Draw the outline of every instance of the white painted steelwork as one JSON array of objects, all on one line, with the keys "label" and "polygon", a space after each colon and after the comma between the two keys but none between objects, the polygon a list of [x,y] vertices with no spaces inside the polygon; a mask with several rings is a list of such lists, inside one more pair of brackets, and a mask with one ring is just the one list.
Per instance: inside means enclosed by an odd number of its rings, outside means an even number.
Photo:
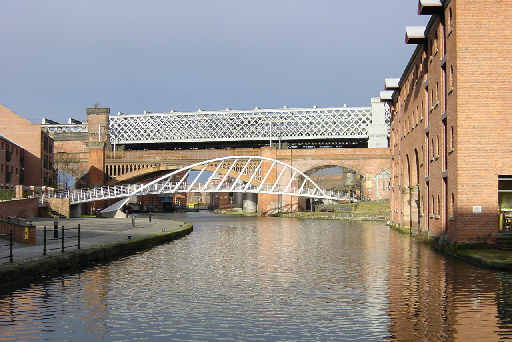
[{"label": "white painted steelwork", "polygon": [[[107,186],[91,189],[83,189],[47,195],[46,197],[69,198],[71,205],[89,202],[150,194],[165,194],[199,192],[234,192],[284,195],[331,200],[349,200],[348,194],[339,192],[324,190],[317,185],[311,178],[296,168],[280,161],[269,158],[257,156],[231,156],[199,162],[169,173],[147,184],[138,184]],[[198,183],[200,176],[206,169],[214,171],[205,183]],[[196,170],[200,172],[190,184],[186,183],[191,170]],[[276,176],[274,181],[266,182],[274,171]],[[290,178],[283,180],[283,175],[288,174]]]},{"label": "white painted steelwork", "polygon": [[123,144],[152,143],[183,142],[230,141],[263,141],[271,139],[294,140],[368,138],[368,128],[372,119],[370,107],[346,107],[344,108],[274,109],[258,109],[247,111],[228,110],[224,111],[212,111],[157,113],[110,116],[110,143]]},{"label": "white painted steelwork", "polygon": [[[340,107],[336,108],[293,108],[211,111],[182,112],[109,115],[109,135],[111,144],[171,143],[188,142],[233,141],[296,140],[347,139],[355,139],[368,138],[368,129],[372,122],[371,107]],[[74,125],[51,124],[43,125],[44,129],[51,133],[86,133],[88,128],[86,123]]]}]

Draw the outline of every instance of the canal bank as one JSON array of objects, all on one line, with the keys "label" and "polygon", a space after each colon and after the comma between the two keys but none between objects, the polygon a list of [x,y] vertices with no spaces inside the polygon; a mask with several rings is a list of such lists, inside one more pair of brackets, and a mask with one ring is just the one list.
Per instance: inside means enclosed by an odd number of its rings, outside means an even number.
[{"label": "canal bank", "polygon": [[[53,239],[53,229],[47,229],[46,245],[44,241],[44,233],[45,227],[53,227],[54,221],[42,219],[33,222],[37,230],[36,244],[29,246],[16,243],[14,250],[14,263],[0,264],[0,294],[25,286],[29,283],[61,274],[74,272],[98,263],[103,263],[136,253],[170,241],[178,239],[193,232],[193,226],[189,223],[155,218],[139,217],[132,221],[132,218],[122,219],[109,219],[87,218],[59,220],[57,235],[64,226],[66,241],[62,243],[62,233],[58,239]],[[80,243],[76,238],[76,228],[80,225]],[[52,238],[49,238],[51,230]],[[65,248],[61,249],[64,244]]]},{"label": "canal bank", "polygon": [[456,258],[472,265],[488,269],[508,271],[512,271],[512,250],[503,250],[499,249],[495,246],[484,243],[451,243],[441,237],[439,238],[430,238],[425,234],[418,233],[410,230],[410,228],[391,224],[390,228],[404,235],[408,235],[418,242],[426,244],[436,251],[446,256]]},{"label": "canal bank", "polygon": [[[389,221],[389,201],[371,201],[365,202],[320,205],[313,211],[305,211],[293,212],[277,211],[267,216],[287,218],[303,219],[330,220],[356,221],[385,222]],[[215,210],[214,214],[227,215],[254,216],[259,216],[258,212],[244,212],[240,210]]]}]

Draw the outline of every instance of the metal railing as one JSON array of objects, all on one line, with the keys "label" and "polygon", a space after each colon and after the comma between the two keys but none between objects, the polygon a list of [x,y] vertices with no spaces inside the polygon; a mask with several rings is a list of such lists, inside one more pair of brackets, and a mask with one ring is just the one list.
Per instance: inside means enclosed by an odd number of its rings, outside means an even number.
[{"label": "metal railing", "polygon": [[[46,226],[44,226],[43,233],[43,255],[46,256],[49,251],[53,251],[60,250],[63,254],[66,249],[76,247],[79,251],[81,248],[81,234],[80,223],[76,227],[66,228],[62,225],[59,230],[58,223],[55,220],[52,232],[54,237],[48,239],[48,230]],[[60,241],[59,247],[48,248],[48,241]],[[69,234],[69,232],[75,232],[75,234]],[[58,234],[60,229],[60,235]],[[68,233],[66,236],[66,231]],[[66,246],[66,242],[68,243]]]},{"label": "metal railing", "polygon": [[[12,229],[11,229],[9,233],[0,234],[0,251],[3,251],[0,255],[0,260],[3,261],[6,259],[11,263],[13,262],[13,253],[14,237],[14,233]],[[4,255],[4,251],[8,251],[8,255]]]}]

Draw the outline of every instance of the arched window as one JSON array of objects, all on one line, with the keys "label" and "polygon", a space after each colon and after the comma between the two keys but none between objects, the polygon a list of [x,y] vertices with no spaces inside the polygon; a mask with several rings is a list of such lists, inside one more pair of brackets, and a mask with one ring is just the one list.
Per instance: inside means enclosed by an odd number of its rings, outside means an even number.
[{"label": "arched window", "polygon": [[435,213],[435,199],[434,195],[431,196],[432,202],[431,209],[430,211],[433,216]]},{"label": "arched window", "polygon": [[436,215],[440,215],[440,196],[438,193],[437,198],[437,211]]},{"label": "arched window", "polygon": [[432,44],[432,55],[436,55],[438,52],[438,34],[436,30],[435,35]]}]

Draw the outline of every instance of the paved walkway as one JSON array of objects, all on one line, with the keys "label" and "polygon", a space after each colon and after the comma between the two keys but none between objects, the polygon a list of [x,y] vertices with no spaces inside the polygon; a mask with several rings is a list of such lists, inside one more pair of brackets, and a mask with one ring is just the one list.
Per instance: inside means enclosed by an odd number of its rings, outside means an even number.
[{"label": "paved walkway", "polygon": [[[150,223],[148,217],[137,217],[135,220],[135,227],[132,226],[132,222],[131,217],[122,219],[106,218],[92,218],[58,219],[59,230],[58,234],[61,238],[61,228],[64,224],[65,229],[70,228],[76,228],[80,223],[81,233],[81,249],[91,248],[109,244],[122,242],[127,240],[153,236],[166,232],[172,232],[180,230],[185,223],[183,222],[154,218]],[[53,219],[47,219],[37,218],[32,220],[33,224],[37,226],[36,241],[36,245],[28,245],[19,243],[15,243],[13,252],[14,258],[14,262],[24,262],[43,258],[44,232],[44,226],[47,226],[47,245],[48,255],[56,255],[61,254],[61,240],[53,240]],[[64,249],[66,252],[76,250],[77,238],[77,229],[65,231],[65,246],[72,246]],[[0,266],[8,263],[8,259],[0,259]],[[1,255],[7,254],[3,251]]]}]

